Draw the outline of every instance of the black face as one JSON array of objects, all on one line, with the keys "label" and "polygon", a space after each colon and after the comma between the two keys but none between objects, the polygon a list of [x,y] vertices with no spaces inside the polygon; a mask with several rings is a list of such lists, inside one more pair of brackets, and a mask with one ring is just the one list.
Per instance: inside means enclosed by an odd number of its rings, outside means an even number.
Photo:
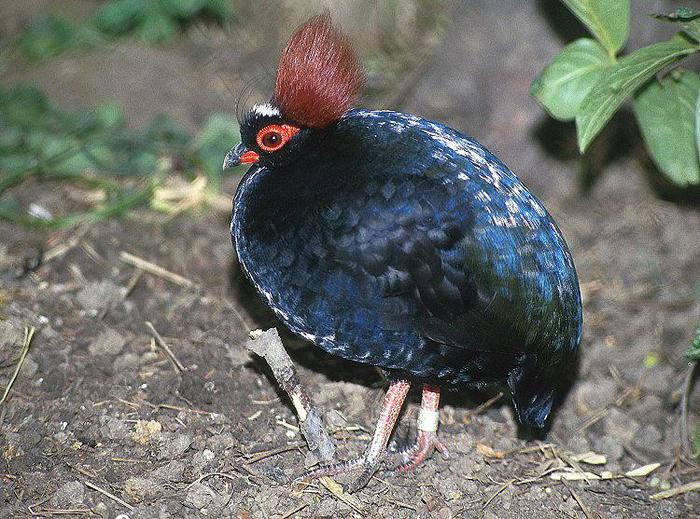
[{"label": "black face", "polygon": [[270,104],[254,105],[241,122],[240,128],[242,144],[245,150],[238,150],[243,163],[258,163],[263,166],[275,166],[288,164],[303,157],[303,147],[311,131],[283,118],[277,108]]}]

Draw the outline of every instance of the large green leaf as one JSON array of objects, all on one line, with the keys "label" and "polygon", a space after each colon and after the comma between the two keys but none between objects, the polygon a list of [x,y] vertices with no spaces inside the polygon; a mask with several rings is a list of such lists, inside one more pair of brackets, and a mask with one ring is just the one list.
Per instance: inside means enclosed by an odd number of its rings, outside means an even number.
[{"label": "large green leaf", "polygon": [[687,70],[678,70],[659,81],[652,81],[635,95],[634,110],[647,146],[657,166],[675,183],[681,186],[700,184],[700,164],[696,142],[696,108],[700,90],[700,75]]},{"label": "large green leaf", "polygon": [[698,50],[697,46],[688,40],[677,36],[672,40],[651,45],[640,49],[624,57],[605,74],[586,96],[580,106],[576,118],[579,149],[583,152],[603,128],[626,99],[664,67]]},{"label": "large green leaf", "polygon": [[555,118],[566,121],[574,119],[581,103],[586,95],[599,80],[612,63],[610,56],[606,51],[597,41],[587,38],[581,38],[566,46],[532,83],[530,92],[546,109]]},{"label": "large green leaf", "polygon": [[616,54],[626,43],[629,33],[630,5],[629,0],[562,0],[574,14],[589,30],[608,51],[612,55]]}]

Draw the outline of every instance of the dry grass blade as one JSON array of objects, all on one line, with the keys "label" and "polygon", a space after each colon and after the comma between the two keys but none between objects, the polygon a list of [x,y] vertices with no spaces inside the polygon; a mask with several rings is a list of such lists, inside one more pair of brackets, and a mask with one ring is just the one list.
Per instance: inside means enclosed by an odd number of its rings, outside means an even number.
[{"label": "dry grass blade", "polygon": [[363,505],[359,499],[351,495],[344,492],[341,485],[340,485],[331,478],[327,476],[323,476],[319,478],[319,482],[333,495],[339,500],[351,507],[352,509],[361,514],[363,513]]},{"label": "dry grass blade", "polygon": [[496,403],[502,398],[504,394],[503,392],[499,392],[499,393],[490,398],[486,401],[480,404],[475,408],[467,412],[468,415],[473,416],[479,415]]},{"label": "dry grass blade", "polygon": [[631,477],[644,477],[648,475],[652,472],[659,468],[662,465],[659,463],[651,463],[626,472],[624,476]]},{"label": "dry grass blade", "polygon": [[499,487],[494,494],[490,496],[482,506],[482,511],[484,511],[494,499],[508,487],[516,481],[516,479],[511,479]]},{"label": "dry grass blade", "polygon": [[304,509],[309,505],[305,503],[304,503],[290,510],[282,515],[281,515],[280,519],[288,519],[288,518]]},{"label": "dry grass blade", "polygon": [[189,490],[193,485],[200,483],[206,479],[216,476],[224,478],[230,480],[235,481],[239,479],[246,479],[246,477],[235,474],[232,475],[230,474],[219,472],[211,472],[203,475],[198,478],[188,485],[185,489],[185,491]]},{"label": "dry grass blade", "polygon": [[45,252],[43,258],[43,262],[44,264],[61,257],[78,245],[89,229],[87,225],[80,227],[74,235],[66,241],[55,246]]},{"label": "dry grass blade", "polygon": [[125,251],[121,251],[119,255],[120,260],[151,274],[160,277],[178,285],[190,288],[196,287],[195,283],[188,279],[182,276],[167,270],[154,263],[148,261],[142,258],[136,256]]},{"label": "dry grass blade", "polygon": [[60,509],[47,508],[41,509],[31,509],[30,512],[33,516],[47,517],[48,516],[63,516],[88,515],[92,515],[92,510],[89,508]]},{"label": "dry grass blade", "polygon": [[134,507],[113,494],[92,483],[88,481],[83,482],[87,487],[100,493],[111,499],[130,511],[134,509]]},{"label": "dry grass blade", "polygon": [[177,358],[172,351],[169,346],[155,328],[150,321],[145,321],[145,324],[153,336],[156,342],[166,353],[169,358],[173,364],[177,372],[182,373],[186,369]]},{"label": "dry grass blade", "polygon": [[550,476],[551,479],[557,481],[579,481],[598,480],[602,478],[595,473],[584,471],[586,472],[577,471],[574,470],[570,471],[564,471],[552,473]]},{"label": "dry grass blade", "polygon": [[22,366],[29,351],[35,331],[36,331],[35,327],[25,327],[25,331],[24,338],[19,360],[0,400],[0,405],[2,405],[6,400],[18,376]]},{"label": "dry grass blade", "polygon": [[652,500],[659,500],[666,499],[689,492],[694,491],[700,490],[700,480],[697,480],[665,491],[654,494],[649,498]]},{"label": "dry grass blade", "polygon": [[249,465],[256,463],[262,460],[275,455],[287,452],[298,449],[304,445],[301,443],[296,443],[290,445],[257,453],[249,459],[244,462],[244,464]]},{"label": "dry grass blade", "polygon": [[576,501],[587,519],[595,519],[596,517],[590,510],[576,492],[564,482],[564,484],[569,491],[574,500]]},{"label": "dry grass blade", "polygon": [[592,465],[603,465],[607,463],[607,459],[606,456],[591,451],[580,454],[571,456],[572,461]]}]

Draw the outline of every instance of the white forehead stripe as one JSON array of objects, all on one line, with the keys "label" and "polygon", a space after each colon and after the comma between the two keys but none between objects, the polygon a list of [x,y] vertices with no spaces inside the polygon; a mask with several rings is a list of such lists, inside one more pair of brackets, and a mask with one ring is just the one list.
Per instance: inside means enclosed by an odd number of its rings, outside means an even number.
[{"label": "white forehead stripe", "polygon": [[281,116],[279,109],[275,107],[269,103],[263,103],[261,104],[257,104],[252,107],[251,111],[260,116],[270,117],[273,116]]}]

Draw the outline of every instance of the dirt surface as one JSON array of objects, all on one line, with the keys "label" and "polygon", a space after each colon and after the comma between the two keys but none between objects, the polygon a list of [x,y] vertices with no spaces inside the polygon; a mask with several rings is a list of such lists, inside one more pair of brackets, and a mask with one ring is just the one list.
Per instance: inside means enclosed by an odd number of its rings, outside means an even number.
[{"label": "dirt surface", "polygon": [[[647,179],[638,136],[626,122],[617,123],[625,137],[604,154],[607,165],[583,194],[569,128],[551,124],[528,94],[529,83],[563,43],[552,22],[560,14],[554,2],[503,1],[498,10],[486,0],[451,5],[451,25],[422,72],[395,107],[447,122],[481,140],[517,172],[555,215],[572,249],[582,284],[585,318],[579,377],[544,441],[519,440],[508,399],[478,408],[490,395],[447,394],[441,413],[441,437],[453,456],[449,461],[436,457],[406,476],[379,474],[352,500],[340,499],[318,483],[296,490],[289,481],[303,470],[306,450],[290,403],[277,389],[265,366],[243,347],[250,330],[276,325],[239,274],[228,236],[227,214],[185,215],[172,219],[143,209],[131,218],[46,234],[0,223],[0,387],[5,388],[16,364],[26,325],[38,328],[8,401],[0,406],[0,518],[31,516],[163,518],[190,517],[484,517],[489,518],[552,517],[698,517],[700,494],[691,492],[668,499],[651,500],[653,494],[700,478],[698,467],[680,455],[679,404],[687,364],[683,356],[700,316],[700,221],[698,211],[660,200]],[[13,69],[6,81],[36,80],[63,106],[87,105],[116,99],[123,103],[134,125],[164,111],[195,128],[212,110],[232,109],[234,102],[227,86],[246,82],[245,60],[263,68],[274,66],[274,56],[261,52],[261,38],[273,47],[304,14],[292,7],[278,11],[276,29],[238,46],[222,33],[193,31],[168,48],[149,49],[135,42],[87,56],[70,56],[42,67]],[[287,336],[287,344],[317,405],[322,406],[342,458],[361,453],[377,415],[385,383],[374,369],[337,360]],[[53,211],[80,206],[82,195],[63,186],[31,184],[12,194]],[[186,278],[178,284],[137,269],[119,256],[123,250]],[[613,478],[561,482],[550,476],[563,471],[609,473]],[[416,397],[405,409],[397,438],[409,438],[415,431]],[[3,20],[4,35],[11,34],[31,12],[7,0],[13,17]],[[151,321],[183,368],[182,372],[154,340],[144,322]],[[23,263],[43,249],[44,261],[36,271],[18,279]],[[590,450],[605,457],[605,465],[588,465],[574,457]],[[264,12],[248,19],[245,35],[266,26]],[[625,472],[652,463],[661,465],[647,476],[624,477]],[[690,400],[691,419],[700,417],[700,390]],[[66,2],[77,13],[92,2]],[[238,177],[226,182],[226,193],[233,193]],[[650,1],[644,12],[656,10],[660,3]],[[635,25],[649,24],[639,13]]]}]

